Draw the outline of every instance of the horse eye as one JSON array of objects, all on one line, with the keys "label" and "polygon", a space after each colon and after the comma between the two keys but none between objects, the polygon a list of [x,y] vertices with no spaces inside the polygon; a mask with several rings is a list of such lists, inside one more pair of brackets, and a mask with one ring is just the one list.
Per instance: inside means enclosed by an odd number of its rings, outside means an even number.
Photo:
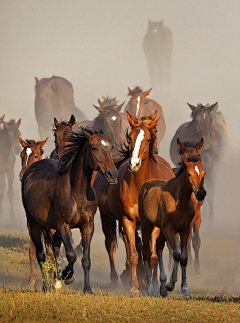
[{"label": "horse eye", "polygon": [[38,158],[38,154],[37,156],[36,154],[34,158]]},{"label": "horse eye", "polygon": [[92,147],[92,150],[97,150],[97,148],[96,147]]},{"label": "horse eye", "polygon": [[187,173],[190,178],[191,174],[189,173]]},{"label": "horse eye", "polygon": [[151,138],[147,139],[147,142],[150,142],[151,140]]}]

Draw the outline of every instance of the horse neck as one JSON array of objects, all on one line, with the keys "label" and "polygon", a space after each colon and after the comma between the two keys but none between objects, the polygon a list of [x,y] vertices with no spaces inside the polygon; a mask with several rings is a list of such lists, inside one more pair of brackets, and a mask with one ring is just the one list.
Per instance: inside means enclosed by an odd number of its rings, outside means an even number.
[{"label": "horse neck", "polygon": [[8,131],[5,129],[1,130],[0,131],[0,153],[6,155],[4,156],[8,156],[12,151],[12,144],[8,134]]},{"label": "horse neck", "polygon": [[138,172],[130,172],[129,179],[129,187],[134,187],[139,191],[144,183],[149,179],[149,167],[150,161],[148,157],[147,159],[143,161],[140,168]]},{"label": "horse neck", "polygon": [[186,177],[186,172],[184,169],[181,174],[176,178],[172,179],[166,186],[171,185],[171,191],[176,198],[176,202],[177,201],[179,205],[183,205],[184,206],[188,205],[191,200],[192,189],[191,188],[189,182]]}]

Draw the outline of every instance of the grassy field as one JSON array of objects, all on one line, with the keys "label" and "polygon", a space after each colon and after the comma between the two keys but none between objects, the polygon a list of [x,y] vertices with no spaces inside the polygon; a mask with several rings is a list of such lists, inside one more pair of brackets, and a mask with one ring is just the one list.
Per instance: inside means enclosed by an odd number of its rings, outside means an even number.
[{"label": "grassy field", "polygon": [[[25,232],[14,232],[14,234],[0,234],[0,322],[125,322],[240,322],[240,276],[239,272],[240,264],[239,249],[240,243],[237,238],[208,235],[202,236],[201,259],[201,277],[195,277],[188,273],[188,281],[189,289],[192,295],[192,299],[185,299],[181,296],[180,287],[180,278],[175,289],[165,300],[159,297],[148,298],[144,289],[139,296],[132,296],[121,284],[116,288],[110,288],[109,283],[109,265],[106,251],[104,247],[103,236],[98,231],[94,236],[92,243],[91,257],[92,261],[91,274],[91,282],[95,296],[83,295],[83,271],[79,259],[75,266],[75,282],[71,285],[63,287],[63,291],[59,293],[44,294],[41,290],[40,271],[36,263],[37,281],[37,293],[28,293],[29,258],[28,253],[29,239]],[[116,265],[119,275],[124,267],[125,255],[123,246],[120,241],[116,256]],[[165,250],[165,262],[167,266],[168,254]],[[67,265],[66,260],[62,258],[63,266]],[[78,231],[74,240],[79,239]]]}]

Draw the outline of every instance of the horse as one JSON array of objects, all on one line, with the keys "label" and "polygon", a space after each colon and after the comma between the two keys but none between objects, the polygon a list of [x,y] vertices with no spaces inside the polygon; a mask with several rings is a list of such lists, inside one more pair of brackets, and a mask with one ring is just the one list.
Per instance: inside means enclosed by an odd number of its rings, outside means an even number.
[{"label": "horse", "polygon": [[202,137],[204,141],[201,152],[202,164],[207,173],[205,184],[206,188],[209,192],[206,201],[208,205],[210,223],[212,223],[214,218],[214,213],[213,204],[215,192],[215,186],[216,178],[219,166],[223,157],[226,146],[226,141],[223,137],[223,135],[218,132],[213,125],[212,112],[217,109],[217,103],[210,105],[205,105],[199,104],[195,106],[188,104],[192,112],[191,114],[192,120],[181,125],[177,130],[174,135],[170,145],[170,157],[175,166],[179,165],[180,160],[178,152],[177,137],[183,142],[187,141],[198,142]]},{"label": "horse", "polygon": [[[42,227],[47,234],[47,229],[52,229],[56,230],[51,240],[52,245],[56,262],[60,263],[60,246],[63,241],[66,252],[68,264],[61,274],[59,266],[57,268],[56,278],[61,276],[66,285],[74,282],[74,272],[73,267],[76,260],[76,255],[71,243],[69,234],[72,228],[79,228],[82,235],[83,251],[82,264],[84,272],[84,293],[92,293],[89,278],[89,272],[91,264],[90,255],[90,244],[94,229],[94,217],[97,207],[97,201],[95,192],[91,184],[91,178],[94,170],[101,172],[106,180],[111,184],[115,184],[117,180],[117,170],[114,165],[111,154],[112,146],[106,137],[99,131],[83,128],[77,133],[72,132],[71,136],[68,138],[69,144],[63,148],[58,161],[54,159],[44,159],[37,162],[28,167],[23,176],[22,181],[22,200],[30,230],[31,238],[36,249],[36,254],[43,278],[45,258],[41,237]],[[43,290],[48,291],[48,285],[43,279]]]},{"label": "horse", "polygon": [[[44,144],[47,142],[48,138],[42,141],[37,141],[30,139],[23,140],[19,135],[19,141],[23,148],[23,149],[20,154],[21,162],[22,167],[19,174],[20,180],[22,180],[22,177],[26,169],[32,164],[37,161],[41,160],[44,152],[43,149]],[[30,262],[29,288],[30,292],[35,291],[36,276],[35,272],[36,250],[31,238],[30,236],[29,256]],[[51,248],[49,251],[49,246],[47,242],[46,243],[47,254],[51,259],[52,257],[52,252]]]},{"label": "horse", "polygon": [[99,98],[98,101],[99,106],[93,105],[99,113],[95,119],[91,121],[83,121],[78,123],[74,126],[74,130],[77,131],[77,128],[82,126],[87,127],[89,126],[94,129],[102,129],[103,133],[108,139],[111,143],[113,147],[113,154],[118,152],[122,147],[125,136],[122,126],[122,117],[119,112],[120,112],[124,104],[124,102],[118,106],[115,98],[106,97],[102,102]]},{"label": "horse", "polygon": [[[187,248],[187,241],[189,236],[191,223],[194,217],[195,211],[192,199],[192,192],[198,201],[203,201],[206,195],[206,192],[203,185],[205,172],[201,165],[201,161],[194,156],[186,159],[182,154],[181,159],[182,164],[176,176],[177,177],[165,182],[160,180],[154,179],[146,181],[139,192],[139,215],[141,220],[141,224],[143,247],[143,260],[145,265],[147,276],[147,292],[149,296],[153,296],[153,285],[151,280],[150,267],[151,252],[149,244],[151,238],[151,234],[154,227],[160,228],[160,236],[157,241],[157,252],[159,261],[160,275],[160,295],[166,298],[168,292],[174,289],[177,278],[178,265],[180,261],[182,272],[182,281],[181,288],[182,292],[185,297],[191,297],[187,284],[186,269],[188,257]],[[173,253],[174,264],[170,280],[166,285],[166,276],[162,256],[164,245],[167,240]],[[180,249],[176,241],[175,236],[178,232],[180,236]]]},{"label": "horse", "polygon": [[[149,117],[136,118],[131,113],[127,111],[128,120],[131,127],[131,131],[127,136],[128,143],[125,150],[122,151],[123,155],[120,159],[113,160],[118,170],[118,183],[113,186],[108,185],[102,176],[98,173],[95,178],[94,185],[97,195],[102,224],[103,232],[105,236],[105,245],[109,255],[111,272],[110,277],[112,284],[116,283],[118,279],[114,263],[113,252],[116,245],[116,220],[118,220],[120,226],[123,230],[123,238],[126,248],[127,256],[126,269],[121,276],[122,281],[131,272],[131,292],[139,292],[139,282],[137,276],[137,271],[138,259],[141,259],[141,242],[136,230],[140,225],[140,220],[138,212],[138,194],[145,181],[151,178],[158,178],[162,180],[168,180],[175,176],[169,164],[163,159],[155,154],[156,140],[156,128],[159,118],[156,120],[157,111]],[[139,260],[139,268],[141,271],[141,263]]]},{"label": "horse", "polygon": [[[55,117],[58,119],[67,119],[68,115],[74,114],[78,119],[78,121],[84,120],[86,117],[80,110],[75,107],[73,86],[69,81],[62,77],[57,76],[53,76],[49,78],[44,78],[40,80],[36,77],[35,78],[36,83],[35,86],[35,114],[41,140],[49,136],[49,132],[51,127],[53,118]],[[53,148],[49,145],[48,149],[50,152]]]},{"label": "horse", "polygon": [[148,116],[157,110],[158,116],[160,119],[157,126],[157,145],[158,147],[160,142],[164,136],[166,128],[163,112],[162,107],[155,101],[146,97],[151,93],[151,89],[144,91],[140,88],[136,86],[133,90],[128,87],[128,94],[130,97],[130,99],[124,109],[124,112],[128,111],[137,118],[145,117]]},{"label": "horse", "polygon": [[153,22],[149,19],[148,25],[148,29],[144,37],[143,42],[143,50],[147,61],[147,65],[150,78],[151,85],[155,88],[160,95],[167,93],[169,89],[171,66],[171,61],[173,46],[172,33],[168,27],[164,26],[163,21],[157,22]]},{"label": "horse", "polygon": [[3,213],[3,196],[5,188],[5,176],[7,176],[8,184],[8,198],[10,206],[10,214],[13,218],[14,214],[14,207],[13,209],[14,201],[13,185],[14,175],[14,166],[16,158],[15,155],[20,155],[21,148],[19,143],[18,138],[21,134],[19,127],[21,123],[21,118],[17,122],[12,119],[8,122],[4,121],[5,114],[0,119],[0,215],[4,214]]}]

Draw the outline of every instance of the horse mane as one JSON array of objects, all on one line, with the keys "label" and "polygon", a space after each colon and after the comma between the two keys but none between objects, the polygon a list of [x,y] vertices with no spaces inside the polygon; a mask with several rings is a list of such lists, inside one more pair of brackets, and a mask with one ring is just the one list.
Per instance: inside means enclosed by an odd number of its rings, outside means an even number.
[{"label": "horse mane", "polygon": [[[68,122],[70,121],[65,120],[61,121],[63,120],[59,121],[59,124],[62,125],[66,125],[73,126]],[[52,131],[55,132],[56,131],[56,127],[54,123],[52,126]]]},{"label": "horse mane", "polygon": [[[102,96],[104,103],[108,104],[107,107],[112,107],[110,108],[115,107],[116,107],[118,102],[116,99],[116,97],[114,97],[112,98],[107,95],[106,97]],[[116,103],[113,103],[114,102]]]},{"label": "horse mane", "polygon": [[63,147],[62,151],[59,155],[59,166],[58,171],[61,173],[67,172],[71,167],[76,155],[82,148],[88,139],[87,135],[84,132],[84,130],[91,135],[98,134],[103,134],[102,130],[96,130],[92,128],[84,127],[86,128],[80,127],[80,131],[74,132],[72,132],[66,140],[70,143]]},{"label": "horse mane", "polygon": [[[30,147],[34,145],[37,146],[40,141],[38,139],[38,141],[31,139],[25,139],[25,143],[26,141],[29,147],[30,145]],[[40,148],[40,153],[43,154],[44,152],[43,148]]]},{"label": "horse mane", "polygon": [[[196,156],[194,155],[192,155],[187,158],[186,159],[187,161],[194,162],[198,162],[199,160],[200,159]],[[181,166],[177,172],[176,174],[176,178],[179,177],[180,173],[181,175],[185,169],[185,168],[182,163]]]},{"label": "horse mane", "polygon": [[128,95],[130,96],[134,94],[139,93],[143,91],[140,87],[136,86],[132,91],[129,91]]}]

